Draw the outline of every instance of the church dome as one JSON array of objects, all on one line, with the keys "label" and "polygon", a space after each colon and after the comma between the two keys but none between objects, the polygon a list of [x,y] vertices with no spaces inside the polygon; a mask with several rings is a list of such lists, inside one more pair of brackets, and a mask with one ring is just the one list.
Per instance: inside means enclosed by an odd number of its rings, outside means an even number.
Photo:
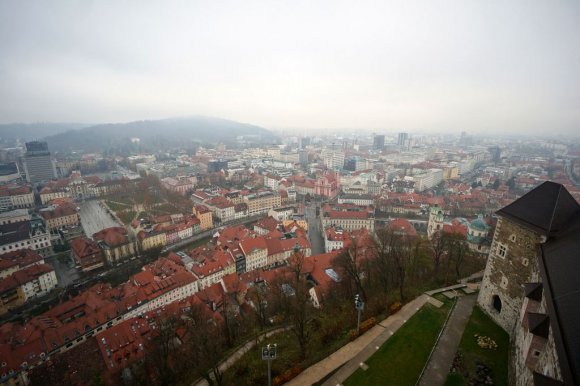
[{"label": "church dome", "polygon": [[489,225],[486,224],[481,215],[479,215],[478,218],[475,219],[471,221],[470,226],[472,229],[482,231],[484,232],[488,230],[489,229]]}]

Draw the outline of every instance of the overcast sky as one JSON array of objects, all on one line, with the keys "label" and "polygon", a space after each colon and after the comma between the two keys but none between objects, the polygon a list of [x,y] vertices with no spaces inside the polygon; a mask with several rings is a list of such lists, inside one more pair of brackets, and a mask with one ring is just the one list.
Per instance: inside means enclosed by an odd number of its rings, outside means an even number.
[{"label": "overcast sky", "polygon": [[216,116],[274,128],[340,128],[391,129],[430,132],[440,131],[560,133],[580,133],[580,1],[430,0],[420,1],[254,0],[224,1],[120,1],[44,1],[0,0],[0,122],[66,121],[100,123],[194,115]]}]

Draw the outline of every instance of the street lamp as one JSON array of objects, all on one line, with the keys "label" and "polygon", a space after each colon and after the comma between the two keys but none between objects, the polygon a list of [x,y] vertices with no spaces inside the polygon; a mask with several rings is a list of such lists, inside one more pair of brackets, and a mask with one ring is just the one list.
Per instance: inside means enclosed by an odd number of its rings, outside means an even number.
[{"label": "street lamp", "polygon": [[364,302],[361,298],[359,294],[355,294],[355,307],[357,311],[358,315],[357,320],[357,336],[359,335],[360,331],[360,325],[361,313],[364,309]]},{"label": "street lamp", "polygon": [[266,360],[268,365],[268,386],[271,386],[271,360],[276,359],[277,351],[277,344],[268,344],[264,347],[262,347],[262,360]]}]

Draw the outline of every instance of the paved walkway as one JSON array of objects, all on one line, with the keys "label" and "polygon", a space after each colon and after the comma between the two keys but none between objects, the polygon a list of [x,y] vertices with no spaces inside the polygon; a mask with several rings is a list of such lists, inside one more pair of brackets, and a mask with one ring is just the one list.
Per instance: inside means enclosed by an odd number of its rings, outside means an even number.
[{"label": "paved walkway", "polygon": [[449,291],[456,290],[466,287],[466,284],[462,284],[464,283],[460,284],[452,285],[450,286],[441,288],[425,292],[426,295],[432,296],[435,294]]},{"label": "paved walkway", "polygon": [[301,373],[286,385],[296,386],[309,385],[319,381],[333,371],[342,366],[338,371],[322,385],[336,386],[342,382],[347,378],[359,367],[360,363],[365,361],[407,321],[411,317],[427,302],[431,299],[428,295],[423,294],[404,306],[400,311],[384,320],[352,342],[344,346],[326,358],[310,367]]},{"label": "paved walkway", "polygon": [[439,386],[443,385],[449,373],[454,358],[466,325],[470,317],[472,310],[477,298],[476,294],[467,296],[460,296],[440,339],[421,379],[419,385],[424,386]]}]

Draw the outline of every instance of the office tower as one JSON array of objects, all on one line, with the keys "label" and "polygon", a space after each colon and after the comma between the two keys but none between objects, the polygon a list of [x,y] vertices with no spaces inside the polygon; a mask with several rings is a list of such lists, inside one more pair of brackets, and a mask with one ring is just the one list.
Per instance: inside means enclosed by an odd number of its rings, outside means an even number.
[{"label": "office tower", "polygon": [[26,143],[26,152],[23,158],[23,163],[27,181],[31,183],[37,183],[50,180],[56,178],[56,169],[46,142],[33,141]]},{"label": "office tower", "polygon": [[399,133],[398,136],[398,142],[397,142],[399,146],[406,146],[407,142],[409,139],[409,134],[407,133]]},{"label": "office tower", "polygon": [[384,148],[385,140],[385,136],[383,135],[375,135],[373,141],[373,149],[376,150],[381,150]]}]

